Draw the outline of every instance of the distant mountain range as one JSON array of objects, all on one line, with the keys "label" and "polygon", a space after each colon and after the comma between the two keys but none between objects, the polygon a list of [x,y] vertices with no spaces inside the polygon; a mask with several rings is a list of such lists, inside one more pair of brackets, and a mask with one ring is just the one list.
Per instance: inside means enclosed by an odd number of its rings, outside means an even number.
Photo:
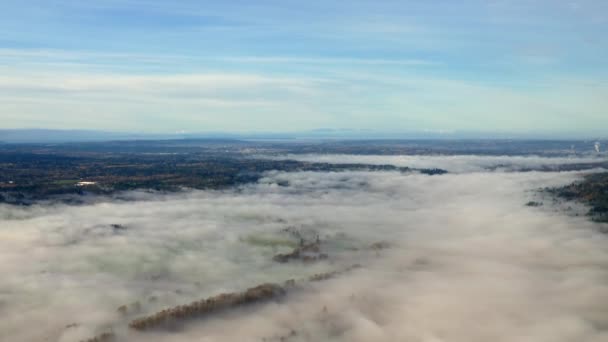
[{"label": "distant mountain range", "polygon": [[203,132],[187,133],[183,132],[171,133],[114,132],[110,131],[86,130],[36,129],[0,129],[0,143],[47,143],[86,142],[128,140],[160,140],[183,139],[222,139],[269,140],[348,139],[352,140],[379,139],[527,139],[566,140],[582,140],[591,141],[602,140],[597,135],[585,137],[565,134],[557,136],[545,133],[534,134],[530,133],[519,134],[513,133],[492,133],[441,131],[384,132],[371,130],[358,130],[322,128],[313,130],[290,132]]}]

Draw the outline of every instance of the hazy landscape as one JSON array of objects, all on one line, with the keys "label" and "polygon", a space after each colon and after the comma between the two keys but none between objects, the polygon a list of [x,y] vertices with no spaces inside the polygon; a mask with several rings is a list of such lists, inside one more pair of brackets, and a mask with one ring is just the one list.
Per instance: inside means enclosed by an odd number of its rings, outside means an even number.
[{"label": "hazy landscape", "polygon": [[220,0],[3,0],[0,15],[0,342],[608,342],[608,0],[352,0],[346,1]]},{"label": "hazy landscape", "polygon": [[[605,176],[606,155],[593,152],[573,154],[567,150],[553,156],[485,154],[436,154],[384,155],[334,154],[330,143],[325,154],[298,153],[302,145],[237,141],[197,141],[196,151],[179,151],[195,142],[173,141],[168,151],[155,152],[157,142],[138,143],[147,152],[118,152],[112,143],[96,143],[94,151],[82,151],[82,144],[5,146],[2,152],[2,198],[23,200],[0,205],[0,270],[4,276],[0,282],[0,336],[7,341],[252,341],[445,341],[604,341],[608,336],[608,255],[606,225],[588,215],[590,208],[606,212],[606,202],[594,202],[584,191],[586,183],[605,196]],[[245,305],[230,297],[211,309],[193,303],[225,293],[238,293],[262,284],[274,284],[271,293],[247,297]],[[34,186],[20,187],[22,180],[41,180]],[[433,148],[442,151],[451,142],[435,142]],[[235,168],[249,176],[234,181]],[[84,173],[64,178],[74,167]],[[148,318],[171,307],[178,311]],[[145,329],[133,322],[149,319]],[[41,191],[47,187],[56,188],[54,193]],[[149,181],[140,182],[143,172]],[[173,187],[163,186],[169,178]],[[91,163],[105,167],[85,167]]]}]

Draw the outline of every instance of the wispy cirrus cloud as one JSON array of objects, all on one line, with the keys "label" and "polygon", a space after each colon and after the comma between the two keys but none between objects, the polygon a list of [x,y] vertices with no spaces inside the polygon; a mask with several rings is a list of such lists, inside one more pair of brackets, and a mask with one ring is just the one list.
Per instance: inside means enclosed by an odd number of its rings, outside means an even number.
[{"label": "wispy cirrus cloud", "polygon": [[[421,129],[464,130],[483,131],[484,127],[499,125],[494,132],[571,131],[574,117],[579,119],[576,128],[595,131],[605,119],[604,104],[608,87],[606,83],[568,77],[540,78],[528,84],[515,82],[488,82],[427,76],[413,72],[392,75],[388,72],[367,73],[351,70],[326,72],[323,76],[279,75],[268,72],[248,73],[214,73],[128,74],[117,72],[15,72],[5,68],[0,77],[0,109],[8,120],[30,128],[35,117],[45,113],[46,121],[55,121],[54,127],[62,127],[62,122],[70,122],[70,128],[86,128],[86,123],[102,120],[98,125],[107,128],[137,129],[142,124],[155,130],[178,130],[205,122],[227,130],[290,130],[290,126],[304,129],[338,126],[351,129],[363,127],[382,131],[411,130],[413,126]],[[141,123],[136,119],[143,116],[154,117],[153,121]]]},{"label": "wispy cirrus cloud", "polygon": [[87,73],[33,73],[28,75],[21,74],[0,76],[0,86],[5,90],[46,90],[69,91],[156,91],[160,92],[172,90],[186,90],[217,91],[225,89],[254,89],[258,87],[274,86],[289,90],[305,89],[307,85],[323,81],[319,79],[302,79],[282,77],[275,77],[247,74],[194,74],[148,75],[101,74]]},{"label": "wispy cirrus cloud", "polygon": [[49,63],[81,61],[94,65],[95,63],[128,61],[135,62],[166,64],[178,62],[187,63],[197,61],[202,62],[206,61],[253,64],[258,63],[285,63],[317,65],[337,64],[354,65],[417,66],[432,66],[443,64],[429,59],[391,59],[369,58],[327,57],[270,56],[256,56],[252,55],[234,56],[201,56],[182,54],[148,54],[99,52],[50,49],[14,49],[0,48],[0,60],[17,61],[22,64],[30,62],[43,63]]},{"label": "wispy cirrus cloud", "polygon": [[[495,130],[538,129],[565,130],[575,126],[580,131],[606,125],[605,81],[607,74],[604,66],[608,50],[602,35],[608,22],[602,21],[605,3],[593,0],[579,1],[573,6],[553,1],[498,1],[466,0],[457,4],[450,2],[390,1],[380,3],[362,0],[347,3],[314,1],[295,3],[273,1],[206,3],[195,1],[174,2],[145,0],[86,2],[62,0],[51,6],[48,2],[36,1],[7,4],[0,15],[0,75],[4,78],[1,93],[4,124],[16,128],[52,112],[55,118],[67,118],[60,112],[80,116],[75,110],[85,108],[99,116],[128,117],[131,112],[155,117],[144,124],[162,127],[172,121],[199,116],[217,116],[211,121],[221,129],[247,125],[259,130],[270,124],[285,130],[315,118],[303,128],[332,127],[373,128],[443,129],[448,130],[491,128]],[[193,102],[239,106],[243,112],[216,110]],[[265,104],[269,111],[243,104]],[[261,120],[248,119],[259,114]]]}]

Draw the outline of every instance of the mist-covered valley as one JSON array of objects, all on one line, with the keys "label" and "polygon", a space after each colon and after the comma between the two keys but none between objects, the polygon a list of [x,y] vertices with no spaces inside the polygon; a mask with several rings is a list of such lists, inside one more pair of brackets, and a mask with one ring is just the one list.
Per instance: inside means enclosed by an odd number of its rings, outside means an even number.
[{"label": "mist-covered valley", "polygon": [[608,342],[608,0],[597,0],[321,1],[116,0],[0,1],[0,342]]},{"label": "mist-covered valley", "polygon": [[[608,337],[608,246],[603,224],[590,222],[579,203],[561,203],[538,189],[567,185],[596,170],[568,172],[508,172],[493,165],[530,166],[531,161],[507,157],[451,157],[411,157],[407,166],[444,168],[452,172],[441,175],[391,171],[295,172],[269,171],[257,182],[222,190],[196,190],[168,193],[145,191],[122,192],[80,206],[48,201],[28,206],[0,205],[0,314],[0,341],[28,341],[336,341],[605,341]],[[234,305],[210,313],[173,318],[144,331],[128,327],[130,322],[163,310],[224,293],[237,293],[264,283],[279,284],[282,295],[247,305]],[[403,166],[392,157],[370,156],[364,161]],[[530,201],[543,202],[543,206],[525,206]],[[304,251],[306,244],[315,244],[314,250]],[[326,160],[327,156],[306,156]]]}]

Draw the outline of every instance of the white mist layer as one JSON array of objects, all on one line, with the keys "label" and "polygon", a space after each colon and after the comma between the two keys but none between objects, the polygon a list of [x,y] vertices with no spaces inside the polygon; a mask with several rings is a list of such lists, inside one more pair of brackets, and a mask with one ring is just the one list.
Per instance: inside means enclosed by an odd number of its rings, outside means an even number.
[{"label": "white mist layer", "polygon": [[[277,341],[296,332],[285,341],[378,341],[529,342],[608,341],[608,237],[598,232],[598,224],[550,209],[526,207],[525,202],[539,199],[533,190],[541,187],[563,185],[578,179],[579,173],[506,173],[496,172],[434,176],[384,172],[304,173],[271,173],[259,183],[237,191],[215,192],[198,191],[177,195],[131,194],[141,201],[118,201],[77,207],[64,205],[28,207],[0,206],[0,340],[13,342],[38,341],[76,342],[111,328],[126,341]],[[174,331],[135,333],[126,330],[127,320],[116,311],[119,306],[139,301],[144,314],[223,292],[240,290],[265,282],[276,282],[340,268],[359,262],[362,268],[288,294],[283,300],[191,322]],[[288,225],[318,230],[323,238],[340,236],[354,246],[365,246],[377,241],[390,241],[392,248],[375,253],[342,250],[331,253],[329,260],[313,264],[276,264],[271,257],[281,249],[247,243],[245,237],[278,232]],[[110,224],[122,224],[125,229],[113,230]]]},{"label": "white mist layer", "polygon": [[361,155],[339,154],[288,154],[276,156],[260,156],[278,160],[294,160],[310,162],[319,162],[343,164],[358,163],[376,165],[393,165],[402,167],[421,168],[440,168],[454,173],[481,172],[491,169],[496,169],[504,171],[509,171],[528,168],[536,168],[544,166],[553,166],[563,164],[594,163],[607,161],[606,157],[551,157],[529,156],[494,156],[462,155],[438,156],[428,155]]}]

